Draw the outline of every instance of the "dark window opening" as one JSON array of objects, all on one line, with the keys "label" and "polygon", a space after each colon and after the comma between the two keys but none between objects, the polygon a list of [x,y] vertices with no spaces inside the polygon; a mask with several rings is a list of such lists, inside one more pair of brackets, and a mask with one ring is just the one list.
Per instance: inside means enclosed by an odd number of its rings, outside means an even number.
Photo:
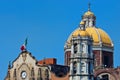
[{"label": "dark window opening", "polygon": [[39,68],[38,71],[38,76],[37,80],[42,80],[41,68]]},{"label": "dark window opening", "polygon": [[16,69],[14,69],[14,77],[16,77]]},{"label": "dark window opening", "polygon": [[102,75],[102,79],[99,80],[109,80],[109,76],[107,75]]},{"label": "dark window opening", "polygon": [[109,57],[108,56],[104,56],[104,65],[102,66],[106,67],[109,67]]},{"label": "dark window opening", "polygon": [[88,68],[88,73],[91,74],[91,65],[89,61],[88,63],[89,67]]},{"label": "dark window opening", "polygon": [[73,64],[73,74],[76,74],[77,70],[77,64],[76,60]]},{"label": "dark window opening", "polygon": [[77,43],[75,43],[74,46],[74,52],[76,55],[77,51]]},{"label": "dark window opening", "polygon": [[88,54],[92,53],[91,52],[91,47],[92,46],[88,45]]},{"label": "dark window opening", "polygon": [[49,72],[47,68],[45,71],[45,80],[49,80]]}]

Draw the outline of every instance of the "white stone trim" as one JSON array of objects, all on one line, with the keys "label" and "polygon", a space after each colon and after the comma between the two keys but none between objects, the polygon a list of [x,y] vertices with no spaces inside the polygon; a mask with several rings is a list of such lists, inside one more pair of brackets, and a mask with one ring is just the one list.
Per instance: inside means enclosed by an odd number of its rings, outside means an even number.
[{"label": "white stone trim", "polygon": [[114,52],[114,49],[112,48],[107,48],[103,47],[105,48],[97,47],[99,48],[94,47],[91,49],[96,50],[100,50],[105,51]]}]

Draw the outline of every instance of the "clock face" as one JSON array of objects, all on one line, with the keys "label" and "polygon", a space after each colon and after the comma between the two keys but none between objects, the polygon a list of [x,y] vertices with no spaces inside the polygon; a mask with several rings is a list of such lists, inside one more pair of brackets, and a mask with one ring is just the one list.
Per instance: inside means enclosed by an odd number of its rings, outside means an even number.
[{"label": "clock face", "polygon": [[21,72],[21,76],[24,80],[27,76],[27,73],[24,71]]}]

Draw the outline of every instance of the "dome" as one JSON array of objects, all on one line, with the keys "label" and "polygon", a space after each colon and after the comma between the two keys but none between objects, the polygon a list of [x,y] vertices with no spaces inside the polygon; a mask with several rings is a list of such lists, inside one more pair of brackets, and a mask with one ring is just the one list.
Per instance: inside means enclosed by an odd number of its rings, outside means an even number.
[{"label": "dome", "polygon": [[85,37],[89,36],[88,32],[83,30],[78,29],[77,31],[73,32],[72,36],[75,37],[80,36]]},{"label": "dome", "polygon": [[[71,44],[70,41],[74,35],[75,36],[76,36],[80,34],[80,35],[85,36],[91,36],[93,39],[93,45],[95,46],[96,45],[100,45],[101,42],[102,44],[102,45],[110,47],[112,47],[112,43],[113,44],[110,38],[106,32],[99,28],[93,27],[88,27],[84,30],[86,31],[81,31],[80,28],[78,28],[74,31],[72,32],[67,41],[68,44],[69,42],[69,46]],[[73,35],[73,36],[72,37],[72,35]]]},{"label": "dome", "polygon": [[89,10],[86,12],[85,13],[83,16],[94,16],[94,13]]}]

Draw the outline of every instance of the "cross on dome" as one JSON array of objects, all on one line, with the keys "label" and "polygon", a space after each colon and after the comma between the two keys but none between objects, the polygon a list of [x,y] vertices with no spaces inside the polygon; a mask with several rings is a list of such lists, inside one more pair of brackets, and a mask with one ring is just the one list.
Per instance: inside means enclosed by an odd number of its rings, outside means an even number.
[{"label": "cross on dome", "polygon": [[88,6],[88,11],[90,11],[90,10],[91,5],[89,1]]}]

